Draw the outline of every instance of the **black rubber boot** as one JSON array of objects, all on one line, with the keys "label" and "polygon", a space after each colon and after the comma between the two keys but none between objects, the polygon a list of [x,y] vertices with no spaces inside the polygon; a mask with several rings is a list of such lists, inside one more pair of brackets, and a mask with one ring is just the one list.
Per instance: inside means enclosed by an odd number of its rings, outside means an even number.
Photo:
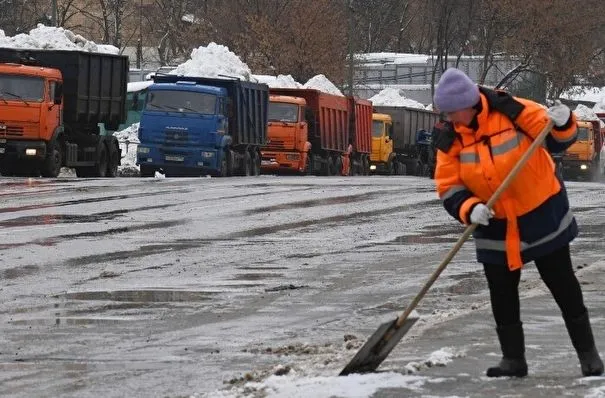
[{"label": "black rubber boot", "polygon": [[602,361],[596,348],[588,314],[586,311],[583,315],[574,319],[565,319],[565,323],[573,345],[576,350],[580,363],[583,376],[599,376],[603,374],[604,370],[604,366]]},{"label": "black rubber boot", "polygon": [[503,356],[498,366],[488,368],[486,374],[489,377],[523,377],[527,375],[528,371],[524,353],[525,353],[524,338],[522,323],[500,326],[496,328]]}]

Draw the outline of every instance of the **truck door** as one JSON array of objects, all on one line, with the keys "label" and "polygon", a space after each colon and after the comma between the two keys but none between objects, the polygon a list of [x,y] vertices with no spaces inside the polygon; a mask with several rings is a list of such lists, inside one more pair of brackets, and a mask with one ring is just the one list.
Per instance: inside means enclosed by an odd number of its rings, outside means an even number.
[{"label": "truck door", "polygon": [[[46,101],[48,105],[47,108],[47,113],[45,130],[48,138],[52,138],[52,136],[56,128],[61,124],[62,110],[62,105],[60,101],[56,101],[57,87],[58,82],[54,81],[48,81],[48,97]],[[60,98],[60,95],[57,96]]]}]

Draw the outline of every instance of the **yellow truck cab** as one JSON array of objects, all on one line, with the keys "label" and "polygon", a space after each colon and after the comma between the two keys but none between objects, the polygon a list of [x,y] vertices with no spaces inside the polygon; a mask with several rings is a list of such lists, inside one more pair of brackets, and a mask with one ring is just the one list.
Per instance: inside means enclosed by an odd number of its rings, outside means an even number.
[{"label": "yellow truck cab", "polygon": [[370,170],[372,173],[381,172],[388,172],[390,169],[389,162],[393,153],[393,142],[391,138],[392,126],[392,119],[389,114],[373,113],[372,118],[373,122],[372,135],[372,140],[370,160]]}]

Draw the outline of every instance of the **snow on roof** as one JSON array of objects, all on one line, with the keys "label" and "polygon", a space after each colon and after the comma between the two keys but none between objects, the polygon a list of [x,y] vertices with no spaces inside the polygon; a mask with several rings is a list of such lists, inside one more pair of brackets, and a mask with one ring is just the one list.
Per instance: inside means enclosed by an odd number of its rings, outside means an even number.
[{"label": "snow on roof", "polygon": [[605,127],[605,123],[598,117],[593,109],[589,108],[585,105],[579,104],[574,111],[573,111],[576,116],[578,120],[599,120],[600,122],[601,127]]},{"label": "snow on roof", "polygon": [[395,88],[385,88],[377,94],[370,98],[369,99],[374,105],[379,106],[397,106],[415,108],[421,109],[425,109],[425,106],[421,103],[411,99],[407,98],[402,95],[400,90]]},{"label": "snow on roof", "polygon": [[266,75],[253,75],[251,76],[260,83],[266,84],[271,88],[302,88],[303,86],[302,84],[294,80],[294,78],[290,75],[281,75],[276,76]]},{"label": "snow on roof", "polygon": [[127,92],[134,92],[142,90],[148,87],[153,84],[153,81],[138,81],[136,82],[129,82],[127,85]]},{"label": "snow on roof", "polygon": [[249,81],[252,74],[250,69],[237,55],[230,51],[228,47],[211,42],[208,46],[201,46],[191,52],[191,59],[177,66],[170,74],[189,76],[218,78],[217,77],[231,78],[235,77],[244,80]]},{"label": "snow on roof", "polygon": [[98,44],[88,40],[83,37],[63,28],[57,27],[50,27],[40,24],[35,28],[30,30],[29,34],[22,33],[11,37],[5,35],[3,30],[0,30],[0,47],[7,48],[36,49],[82,51],[100,53],[119,54],[119,50],[116,46]]},{"label": "snow on roof", "polygon": [[605,87],[591,87],[575,86],[568,90],[562,93],[560,97],[566,99],[579,101],[598,102],[605,101]]},{"label": "snow on roof", "polygon": [[430,56],[423,54],[397,53],[382,52],[377,53],[370,53],[356,54],[355,58],[365,63],[388,64],[427,64],[430,58]]},{"label": "snow on roof", "polygon": [[328,79],[322,73],[313,77],[306,82],[302,87],[309,89],[313,89],[335,95],[343,96],[342,92]]}]

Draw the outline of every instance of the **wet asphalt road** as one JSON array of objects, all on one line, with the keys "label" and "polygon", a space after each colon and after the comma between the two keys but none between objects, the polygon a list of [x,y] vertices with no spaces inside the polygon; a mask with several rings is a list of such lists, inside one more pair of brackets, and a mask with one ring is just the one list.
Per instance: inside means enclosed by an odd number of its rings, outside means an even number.
[{"label": "wet asphalt road", "polygon": [[[243,379],[262,381],[277,364],[286,364],[304,373],[334,375],[353,356],[356,346],[344,342],[344,335],[366,336],[387,318],[404,308],[463,230],[446,215],[435,195],[431,180],[410,177],[290,178],[261,177],[222,179],[0,179],[0,395],[26,397],[67,396],[184,396],[207,393],[243,383]],[[384,365],[391,370],[410,360],[416,360],[438,348],[430,337],[434,331],[446,332],[449,323],[468,317],[485,328],[475,332],[483,336],[490,327],[485,281],[475,262],[472,245],[466,245],[418,308],[424,317],[409,335],[415,349],[401,352]],[[579,183],[568,186],[583,236],[571,247],[577,264],[586,269],[603,259],[605,222],[602,205],[605,199],[602,184]],[[451,380],[430,391],[431,396],[451,396],[454,385],[461,385],[456,395],[480,396],[488,390],[473,378],[477,369],[469,365],[466,390],[465,377],[447,367]],[[538,285],[535,269],[523,275],[522,288],[529,293]],[[406,396],[411,392],[383,391],[378,396]],[[435,369],[420,370],[429,376]]]}]

